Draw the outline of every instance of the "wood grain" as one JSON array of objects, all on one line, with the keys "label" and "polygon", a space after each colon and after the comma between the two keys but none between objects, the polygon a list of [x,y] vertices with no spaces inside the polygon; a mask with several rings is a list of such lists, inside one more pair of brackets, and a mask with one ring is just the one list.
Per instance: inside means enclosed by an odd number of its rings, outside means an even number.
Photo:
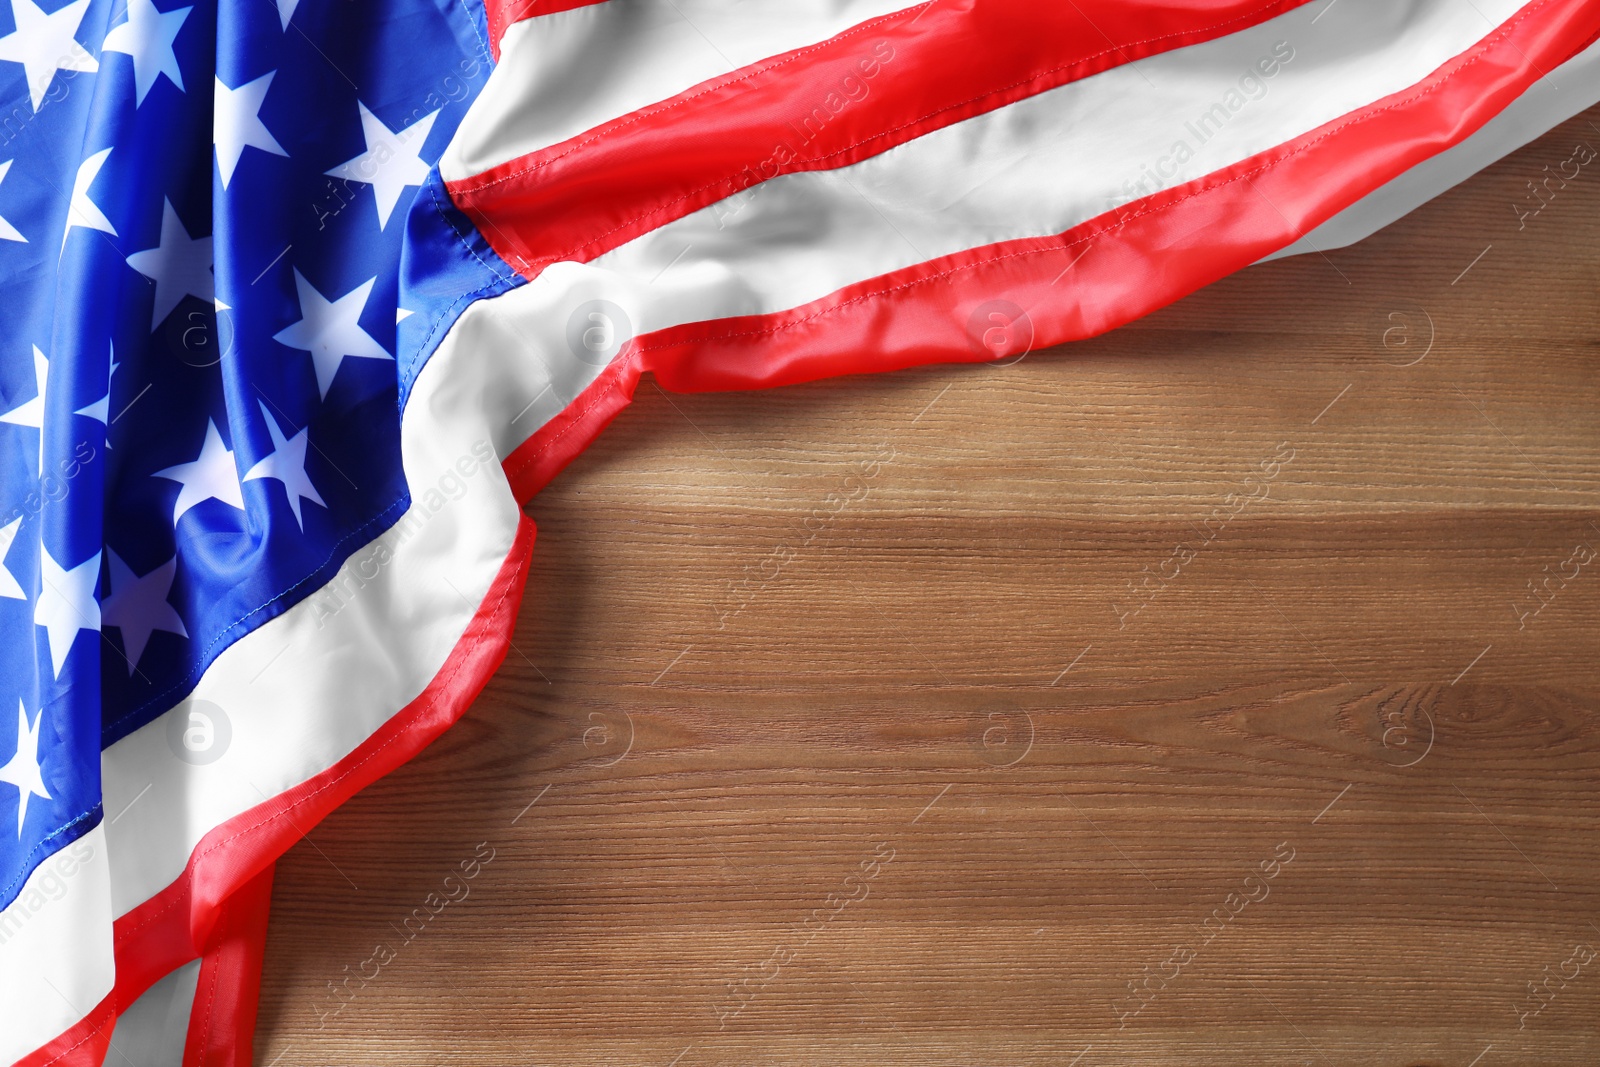
[{"label": "wood grain", "polygon": [[1589,1065],[1600,1061],[1600,734],[1597,727],[1600,511],[1600,389],[1595,377],[1600,178],[1586,172],[1519,230],[1526,181],[1596,134],[1597,110],[1564,126],[1358,247],[1254,267],[1110,336],[1001,367],[945,367],[754,394],[669,397],[647,381],[630,411],[528,508],[541,532],[512,655],[471,713],[432,749],[340,810],[278,865],[256,1051],[261,1064],[1053,1064]]}]

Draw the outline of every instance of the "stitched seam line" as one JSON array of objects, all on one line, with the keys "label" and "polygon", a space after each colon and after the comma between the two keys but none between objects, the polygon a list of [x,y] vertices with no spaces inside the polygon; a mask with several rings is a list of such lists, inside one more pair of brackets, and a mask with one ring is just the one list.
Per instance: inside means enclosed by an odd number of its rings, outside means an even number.
[{"label": "stitched seam line", "polygon": [[[439,200],[437,189],[430,183],[428,189],[432,207],[469,256],[487,271],[496,280],[460,296],[441,311],[434,319],[418,350],[427,349],[433,342],[435,336],[446,319],[450,319],[458,306],[471,302],[482,296],[489,294],[497,282],[510,285],[517,282],[519,276],[502,274],[495,266],[481,257],[452,219]],[[420,365],[417,369],[418,376],[421,371]]]},{"label": "stitched seam line", "polygon": [[[476,19],[465,0],[458,0],[459,5],[467,20],[467,24],[470,28],[479,45],[480,51],[480,57],[493,66],[494,62],[488,41],[483,33],[479,32]],[[485,9],[485,26],[488,22],[487,9]]]},{"label": "stitched seam line", "polygon": [[45,1061],[40,1067],[48,1067],[59,1062],[100,1033],[107,1026],[115,1019],[115,1013],[111,1012],[111,1018],[90,1030],[84,1037],[49,1060]]},{"label": "stitched seam line", "polygon": [[207,992],[204,1013],[205,1021],[198,1048],[198,1064],[202,1067],[210,1057],[210,1039],[216,1012],[216,989],[221,967],[214,957],[212,962],[210,987]]},{"label": "stitched seam line", "polygon": [[[29,867],[34,855],[46,847],[48,843],[59,837],[101,809],[101,805],[96,803],[41,839],[22,860],[22,867],[17,876],[0,891],[0,897],[9,897],[13,890],[18,890],[45,860],[41,859],[39,863]],[[62,847],[68,847],[71,843]]]}]

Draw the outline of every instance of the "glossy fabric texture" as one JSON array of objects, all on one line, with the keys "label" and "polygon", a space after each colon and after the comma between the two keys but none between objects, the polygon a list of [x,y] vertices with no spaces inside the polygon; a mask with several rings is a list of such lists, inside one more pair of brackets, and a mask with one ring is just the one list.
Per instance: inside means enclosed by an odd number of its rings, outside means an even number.
[{"label": "glossy fabric texture", "polygon": [[[180,702],[223,649],[321,586],[349,553],[391,524],[409,499],[400,469],[397,346],[400,258],[407,205],[492,69],[481,11],[458,0],[156,4],[148,0],[11,1],[0,11],[0,273],[7,299],[0,353],[0,754],[0,857],[0,988],[27,983],[50,998],[0,1004],[0,1060],[25,1052],[67,1009],[29,969],[37,961],[16,929],[48,926],[81,888],[23,891],[35,873],[59,866],[88,831],[123,814],[102,804],[101,750]],[[98,975],[76,991],[75,1003],[109,981],[111,933],[108,914],[95,924],[68,921],[50,955]],[[214,715],[178,731],[169,758],[180,766],[225,725]]]}]

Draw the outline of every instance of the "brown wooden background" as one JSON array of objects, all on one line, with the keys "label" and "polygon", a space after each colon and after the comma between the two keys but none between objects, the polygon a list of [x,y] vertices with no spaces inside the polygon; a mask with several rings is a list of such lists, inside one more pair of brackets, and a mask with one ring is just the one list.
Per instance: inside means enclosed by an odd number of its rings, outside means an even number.
[{"label": "brown wooden background", "polygon": [[[668,396],[647,381],[632,408],[530,507],[541,533],[513,654],[471,713],[431,750],[339,811],[279,864],[256,1047],[260,1064],[936,1065],[1600,1064],[1600,737],[1596,721],[1600,548],[1599,175],[1586,170],[1518,228],[1528,181],[1600,136],[1600,110],[1584,115],[1360,246],[1253,268],[1111,336],[1002,367],[948,367],[744,395]],[[459,896],[406,940],[402,922],[434,894]],[[328,985],[372,969],[379,944],[394,955],[344,1003]]]}]

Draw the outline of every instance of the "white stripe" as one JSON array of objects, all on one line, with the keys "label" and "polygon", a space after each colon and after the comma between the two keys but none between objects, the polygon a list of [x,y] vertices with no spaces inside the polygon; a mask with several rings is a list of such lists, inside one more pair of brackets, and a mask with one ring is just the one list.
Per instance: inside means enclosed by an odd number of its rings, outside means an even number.
[{"label": "white stripe", "polygon": [[0,1063],[10,1063],[52,1041],[79,1022],[110,992],[114,981],[108,852],[103,823],[35,868],[17,898],[0,915],[0,1008],[5,1022],[0,1027]]},{"label": "white stripe", "polygon": [[[1463,142],[1427,160],[1338,213],[1299,240],[1266,259],[1346,246],[1364,239],[1481,170],[1600,101],[1600,42],[1558,67]],[[1589,146],[1600,143],[1600,130],[1594,139],[1581,135]],[[1536,206],[1524,200],[1525,210]]]},{"label": "white stripe", "polygon": [[700,83],[776,55],[828,39],[864,21],[913,6],[900,0],[751,0],[614,0],[513,23],[502,40],[500,61],[438,166],[445,180],[457,180],[568,139],[597,126],[676,95]]},{"label": "white stripe", "polygon": [[[1414,84],[1488,34],[1521,6],[1513,0],[1477,0],[1467,7],[1454,0],[1342,0],[1313,26],[1322,6],[1306,6],[1235,34],[1125,65],[934,132],[842,170],[786,174],[653,231],[596,259],[595,265],[635,283],[635,303],[629,305],[642,332],[698,320],[777,311],[815,300],[852,283],[975,246],[1060,232],[1155,190],[1149,175],[1165,165],[1164,185],[1178,185],[1277,146]],[[1250,99],[1240,86],[1259,61],[1289,48],[1293,53]],[[1198,122],[1216,104],[1225,121]],[[1180,140],[1193,156],[1175,167]],[[893,60],[884,63],[884,76],[894,77]]]},{"label": "white stripe", "polygon": [[177,1067],[181,1064],[202,961],[196,959],[158,981],[120,1015],[111,1039],[112,1047],[106,1058],[104,1067]]}]

